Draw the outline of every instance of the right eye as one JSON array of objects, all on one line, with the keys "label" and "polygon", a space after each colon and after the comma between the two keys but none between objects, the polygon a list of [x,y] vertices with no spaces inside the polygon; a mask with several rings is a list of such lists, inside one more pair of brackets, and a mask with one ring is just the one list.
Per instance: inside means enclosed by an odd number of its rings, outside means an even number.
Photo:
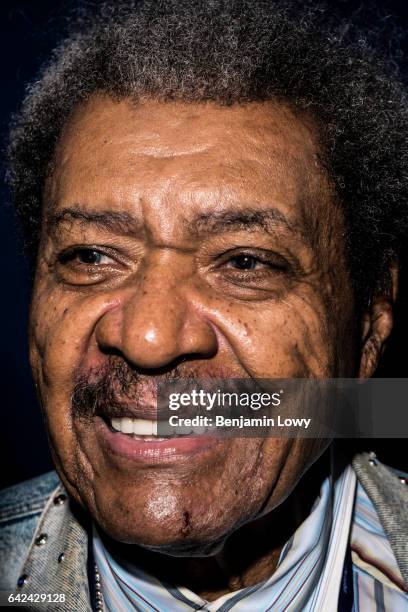
[{"label": "right eye", "polygon": [[102,252],[96,249],[88,248],[77,248],[69,251],[63,254],[60,258],[61,263],[68,263],[70,262],[78,264],[82,264],[88,266],[95,266],[108,265],[113,263],[113,259]]},{"label": "right eye", "polygon": [[90,285],[108,282],[118,275],[118,273],[124,269],[120,257],[116,257],[112,249],[92,246],[72,246],[57,255],[56,266],[56,271],[60,281],[69,285]]}]

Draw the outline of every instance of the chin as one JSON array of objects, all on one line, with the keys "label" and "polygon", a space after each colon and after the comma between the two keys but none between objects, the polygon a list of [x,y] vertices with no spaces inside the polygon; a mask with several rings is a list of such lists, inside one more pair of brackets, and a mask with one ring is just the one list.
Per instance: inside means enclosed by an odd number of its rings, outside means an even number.
[{"label": "chin", "polygon": [[224,536],[216,541],[193,541],[195,540],[175,542],[172,544],[168,544],[160,546],[144,546],[142,547],[153,552],[175,557],[196,557],[198,558],[214,556],[221,552],[224,546],[225,540],[228,539]]},{"label": "chin", "polygon": [[165,531],[161,527],[159,531],[154,525],[149,529],[146,524],[141,526],[121,521],[113,521],[111,516],[108,521],[101,519],[97,520],[98,527],[110,538],[120,543],[139,546],[147,550],[154,552],[176,557],[202,557],[215,555],[222,550],[225,541],[234,529],[227,530],[221,534],[196,531],[187,535],[183,529],[175,531],[174,527]]}]

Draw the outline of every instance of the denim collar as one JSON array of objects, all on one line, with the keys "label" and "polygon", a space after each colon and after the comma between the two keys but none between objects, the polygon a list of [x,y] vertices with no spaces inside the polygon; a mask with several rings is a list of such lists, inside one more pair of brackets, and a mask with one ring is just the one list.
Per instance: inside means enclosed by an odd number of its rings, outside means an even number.
[{"label": "denim collar", "polygon": [[[73,503],[69,499],[62,485],[58,485],[48,500],[38,524],[21,573],[20,580],[24,582],[18,592],[36,593],[65,594],[63,609],[87,611],[92,612],[89,588],[88,569],[88,534],[90,527],[88,520],[82,511]],[[42,604],[40,609],[53,611],[58,607],[58,603],[50,601]]]}]

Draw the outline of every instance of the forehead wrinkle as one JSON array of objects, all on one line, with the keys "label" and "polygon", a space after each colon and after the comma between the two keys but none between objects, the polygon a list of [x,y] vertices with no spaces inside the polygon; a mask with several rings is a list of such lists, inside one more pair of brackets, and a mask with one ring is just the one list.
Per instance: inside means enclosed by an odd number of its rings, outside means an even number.
[{"label": "forehead wrinkle", "polygon": [[177,149],[165,143],[150,145],[140,142],[137,148],[133,142],[132,145],[132,154],[136,154],[141,159],[154,159],[166,161],[176,158],[192,157],[196,155],[210,152],[214,147],[206,144],[200,145],[196,144],[186,147]]}]

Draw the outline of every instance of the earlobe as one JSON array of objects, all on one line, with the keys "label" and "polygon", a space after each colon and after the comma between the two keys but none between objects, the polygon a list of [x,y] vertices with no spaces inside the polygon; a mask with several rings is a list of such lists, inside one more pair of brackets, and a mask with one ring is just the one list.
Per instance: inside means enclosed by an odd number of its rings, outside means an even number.
[{"label": "earlobe", "polygon": [[380,358],[385,348],[386,342],[393,328],[393,305],[396,301],[398,289],[398,269],[397,265],[393,265],[390,269],[390,281],[388,291],[374,296],[363,317],[362,322],[362,344],[359,375],[360,378],[370,378],[374,373],[378,366]]}]

